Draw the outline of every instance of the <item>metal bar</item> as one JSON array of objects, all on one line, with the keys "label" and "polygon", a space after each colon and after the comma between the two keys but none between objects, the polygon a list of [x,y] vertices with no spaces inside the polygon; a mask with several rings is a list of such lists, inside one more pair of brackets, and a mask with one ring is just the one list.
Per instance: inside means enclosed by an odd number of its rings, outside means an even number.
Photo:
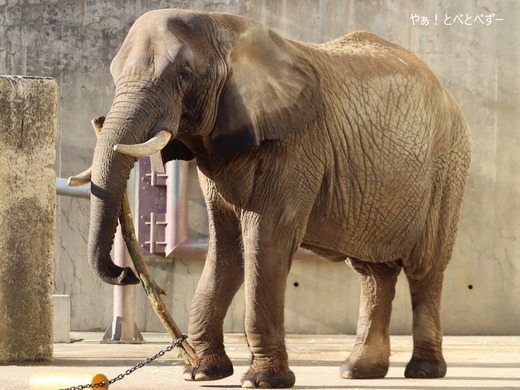
[{"label": "metal bar", "polygon": [[167,181],[166,208],[166,223],[165,240],[167,243],[165,250],[165,257],[170,257],[175,248],[184,242],[188,239],[188,217],[187,213],[188,205],[188,179],[189,171],[188,162],[176,160],[166,163]]},{"label": "metal bar", "polygon": [[[114,286],[113,295],[113,321],[107,329],[103,338],[102,342],[133,343],[140,343],[145,342],[135,323],[135,285],[128,285],[126,286]],[[118,224],[114,242],[114,263],[119,266],[124,267],[128,267],[133,265],[121,232],[121,226]]]},{"label": "metal bar", "polygon": [[90,183],[81,186],[75,187],[69,187],[67,184],[68,179],[64,178],[56,178],[56,191],[57,195],[64,196],[68,196],[89,199],[91,194],[90,187]]}]

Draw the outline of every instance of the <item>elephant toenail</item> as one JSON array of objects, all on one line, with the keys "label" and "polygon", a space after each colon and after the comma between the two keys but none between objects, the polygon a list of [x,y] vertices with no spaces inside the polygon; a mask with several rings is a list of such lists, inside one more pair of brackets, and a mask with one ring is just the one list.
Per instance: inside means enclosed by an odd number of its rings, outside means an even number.
[{"label": "elephant toenail", "polygon": [[246,380],[241,384],[242,388],[255,388],[254,384],[249,380]]}]

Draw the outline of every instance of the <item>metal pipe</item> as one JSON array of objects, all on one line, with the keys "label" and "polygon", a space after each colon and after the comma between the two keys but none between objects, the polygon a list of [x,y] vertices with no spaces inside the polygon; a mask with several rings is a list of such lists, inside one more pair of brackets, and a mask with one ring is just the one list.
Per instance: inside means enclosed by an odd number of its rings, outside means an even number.
[{"label": "metal pipe", "polygon": [[90,187],[90,183],[75,187],[69,187],[67,184],[68,179],[64,178],[56,178],[56,191],[57,195],[64,196],[69,196],[74,197],[85,198],[89,199],[91,194]]},{"label": "metal pipe", "polygon": [[165,234],[166,240],[165,257],[169,257],[178,245],[180,245],[188,239],[188,217],[187,213],[188,205],[188,183],[189,171],[188,162],[184,161],[171,161],[166,164],[167,181],[166,206],[166,222],[167,222]]},{"label": "metal pipe", "polygon": [[76,187],[70,187],[66,184],[68,179],[61,177],[56,177],[56,194],[63,196],[71,196],[75,198],[83,198],[90,199],[90,183],[80,186]]},{"label": "metal pipe", "polygon": [[[128,285],[126,286],[114,286],[113,295],[113,320],[111,324],[107,329],[103,338],[102,342],[135,343],[142,343],[144,340],[135,323],[135,285]],[[121,230],[120,223],[118,225],[114,241],[114,263],[121,267],[130,267],[132,264],[131,258],[128,252]]]}]

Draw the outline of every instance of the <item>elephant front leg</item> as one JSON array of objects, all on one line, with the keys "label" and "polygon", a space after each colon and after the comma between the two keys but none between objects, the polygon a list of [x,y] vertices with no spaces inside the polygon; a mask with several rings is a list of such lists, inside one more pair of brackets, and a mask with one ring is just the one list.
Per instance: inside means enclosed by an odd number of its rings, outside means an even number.
[{"label": "elephant front leg", "polygon": [[380,378],[385,376],[389,367],[390,346],[389,331],[392,301],[395,295],[395,286],[401,267],[393,263],[374,264],[350,259],[346,261],[356,272],[361,284],[360,304],[356,342],[353,350],[341,367],[340,372],[341,377],[357,379]]},{"label": "elephant front leg", "polygon": [[269,228],[260,228],[250,219],[243,230],[245,265],[245,298],[246,302],[245,327],[248,344],[252,354],[252,362],[249,370],[242,379],[242,387],[249,388],[285,388],[292,387],[295,382],[295,377],[288,364],[288,357],[285,346],[284,313],[284,301],[287,275],[289,271],[292,256],[295,250],[295,237],[289,237],[275,227]]},{"label": "elephant front leg", "polygon": [[[191,305],[189,324],[189,339],[199,358],[199,367],[186,365],[184,371],[183,378],[188,381],[204,381],[221,379],[233,375],[233,366],[224,349],[223,336],[223,325],[225,316],[235,294],[243,283],[244,274],[242,252],[239,243],[239,234],[238,221],[234,215],[220,211],[210,210],[210,240],[206,262]],[[215,226],[220,224],[219,228],[215,230]],[[214,214],[219,218],[213,218]]]},{"label": "elephant front leg", "polygon": [[[204,381],[221,379],[233,375],[233,366],[224,349],[223,336],[223,323],[228,308],[235,294],[243,283],[243,270],[240,261],[218,261],[209,254],[191,306],[189,325],[189,339],[199,358],[199,367],[185,366],[183,378],[189,381]],[[235,246],[234,251],[239,251]]]}]

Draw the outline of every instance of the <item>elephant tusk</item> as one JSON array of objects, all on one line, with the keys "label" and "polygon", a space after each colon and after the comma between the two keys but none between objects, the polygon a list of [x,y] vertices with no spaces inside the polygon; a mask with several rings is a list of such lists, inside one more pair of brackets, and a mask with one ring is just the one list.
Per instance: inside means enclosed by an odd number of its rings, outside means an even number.
[{"label": "elephant tusk", "polygon": [[140,144],[130,145],[118,144],[114,146],[114,151],[125,154],[135,157],[142,157],[149,156],[160,151],[162,149],[167,145],[171,138],[171,133],[165,130],[161,130],[153,137],[147,141]]},{"label": "elephant tusk", "polygon": [[71,187],[76,187],[90,182],[91,180],[91,173],[92,167],[89,167],[88,169],[77,175],[69,177],[67,181],[67,185]]}]

